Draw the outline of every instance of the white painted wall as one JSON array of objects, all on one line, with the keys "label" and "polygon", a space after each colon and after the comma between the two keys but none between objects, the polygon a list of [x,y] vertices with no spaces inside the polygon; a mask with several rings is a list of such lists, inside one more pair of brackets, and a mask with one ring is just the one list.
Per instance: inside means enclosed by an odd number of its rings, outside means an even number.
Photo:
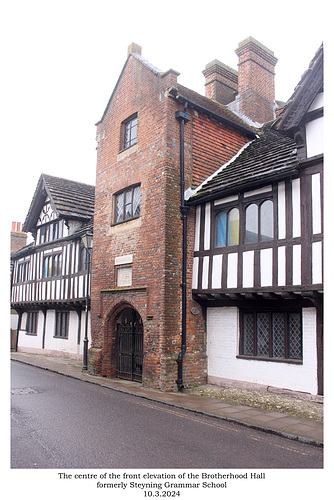
[{"label": "white painted wall", "polygon": [[239,312],[237,307],[226,307],[224,308],[207,308],[207,339],[208,373],[209,380],[228,379],[232,381],[245,382],[252,384],[261,384],[298,391],[308,392],[312,394],[317,394],[317,369],[316,346],[316,308],[304,308],[302,312],[303,330],[303,365],[266,361],[237,359],[239,348]]},{"label": "white painted wall", "polygon": [[[79,317],[75,311],[70,311],[69,330],[68,339],[54,338],[55,324],[55,310],[48,310],[46,318],[45,343],[44,349],[42,349],[44,317],[41,311],[39,313],[38,328],[37,335],[27,335],[25,330],[27,313],[24,313],[22,319],[22,328],[19,333],[18,347],[18,351],[69,357],[81,357],[83,352],[83,341],[85,334],[85,310],[81,314],[80,346],[77,344],[78,326]],[[88,321],[88,348],[90,347],[91,341],[90,314],[89,312]]]}]

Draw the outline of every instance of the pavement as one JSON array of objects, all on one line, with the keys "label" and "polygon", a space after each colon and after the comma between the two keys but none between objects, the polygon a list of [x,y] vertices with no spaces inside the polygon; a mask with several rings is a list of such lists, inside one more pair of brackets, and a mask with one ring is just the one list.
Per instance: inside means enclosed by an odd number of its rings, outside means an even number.
[{"label": "pavement", "polygon": [[186,410],[232,422],[254,429],[273,434],[315,446],[323,447],[323,423],[316,420],[296,417],[292,415],[284,413],[259,409],[240,404],[231,403],[197,394],[186,390],[182,392],[166,392],[144,387],[140,384],[135,382],[117,379],[94,376],[82,371],[82,364],[81,360],[18,352],[11,352],[11,360],[31,365],[77,379],[143,398]]}]

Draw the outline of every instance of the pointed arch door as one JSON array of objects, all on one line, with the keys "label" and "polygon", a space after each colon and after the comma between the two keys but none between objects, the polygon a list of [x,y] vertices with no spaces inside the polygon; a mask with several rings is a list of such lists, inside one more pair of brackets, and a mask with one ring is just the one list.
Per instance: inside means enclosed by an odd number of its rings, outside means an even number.
[{"label": "pointed arch door", "polygon": [[117,321],[116,332],[116,377],[123,379],[141,382],[142,378],[143,352],[143,324],[140,316],[134,309],[128,308],[121,313]]}]

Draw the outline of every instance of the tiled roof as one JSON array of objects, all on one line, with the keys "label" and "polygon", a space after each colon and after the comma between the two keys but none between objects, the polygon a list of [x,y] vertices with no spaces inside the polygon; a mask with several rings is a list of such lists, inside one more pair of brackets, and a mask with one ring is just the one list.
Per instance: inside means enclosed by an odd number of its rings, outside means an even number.
[{"label": "tiled roof", "polygon": [[93,217],[94,211],[95,190],[94,186],[53,176],[42,174],[37,185],[25,222],[23,228],[27,232],[31,232],[35,226],[47,196],[50,197],[52,207],[60,218],[81,220],[82,222],[88,221]]},{"label": "tiled roof", "polygon": [[221,167],[218,171],[209,178],[192,194],[188,200],[189,204],[193,204],[204,199],[208,200],[219,196],[223,196],[228,192],[235,191],[248,185],[258,183],[269,181],[274,178],[283,177],[288,173],[297,172],[298,162],[296,145],[293,140],[269,128],[264,128],[260,136],[250,143],[229,162]]},{"label": "tiled roof", "polygon": [[93,216],[94,210],[95,187],[90,185],[48,175],[41,174],[48,192],[52,199],[52,203],[59,216],[80,219],[89,219]]}]

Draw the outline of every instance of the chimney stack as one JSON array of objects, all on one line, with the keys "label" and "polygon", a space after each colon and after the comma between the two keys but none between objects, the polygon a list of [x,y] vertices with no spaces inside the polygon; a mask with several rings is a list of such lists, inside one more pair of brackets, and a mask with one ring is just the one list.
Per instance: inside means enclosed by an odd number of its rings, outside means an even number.
[{"label": "chimney stack", "polygon": [[137,54],[141,55],[142,53],[142,47],[140,45],[133,42],[128,46],[128,56],[132,54]]},{"label": "chimney stack", "polygon": [[203,75],[205,76],[205,96],[224,105],[231,103],[235,98],[238,92],[238,72],[216,59],[215,60],[206,65]]},{"label": "chimney stack", "polygon": [[23,232],[22,231],[22,223],[20,222],[12,222],[10,248],[11,253],[16,252],[27,244],[27,234]]},{"label": "chimney stack", "polygon": [[275,116],[274,112],[275,90],[275,74],[274,70],[277,60],[273,52],[260,43],[252,37],[251,36],[239,43],[236,53],[239,57],[238,72],[239,112],[257,122],[262,123],[272,120]]}]

